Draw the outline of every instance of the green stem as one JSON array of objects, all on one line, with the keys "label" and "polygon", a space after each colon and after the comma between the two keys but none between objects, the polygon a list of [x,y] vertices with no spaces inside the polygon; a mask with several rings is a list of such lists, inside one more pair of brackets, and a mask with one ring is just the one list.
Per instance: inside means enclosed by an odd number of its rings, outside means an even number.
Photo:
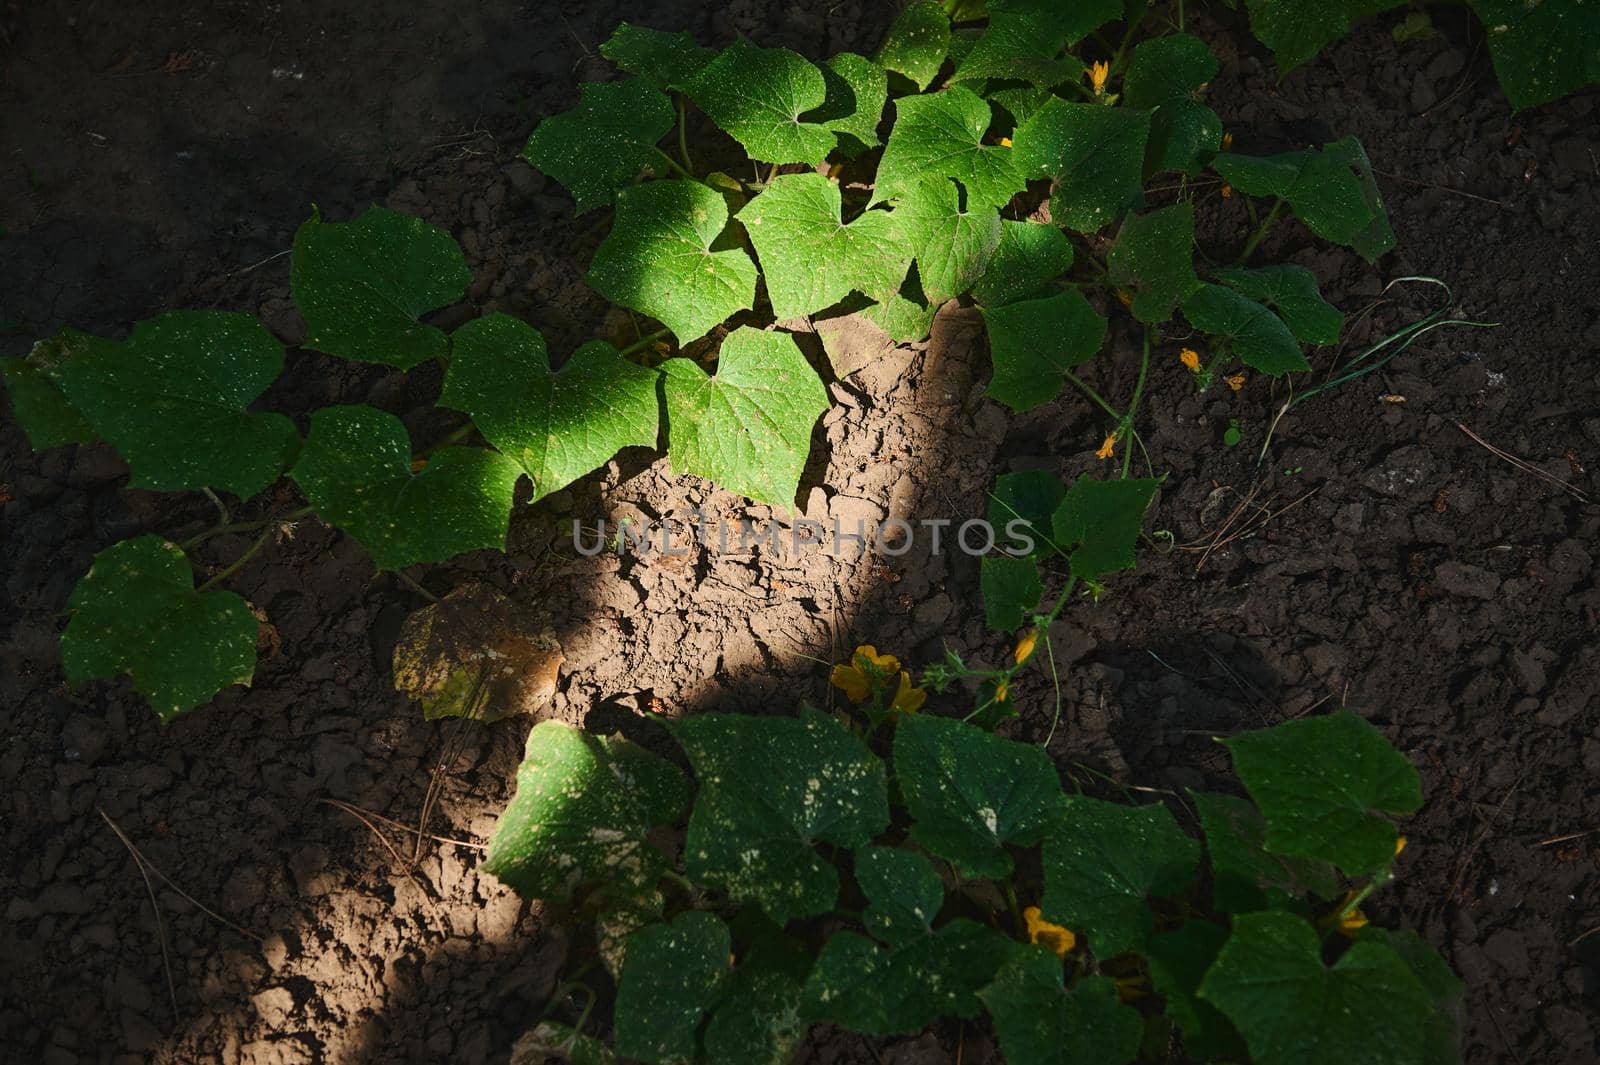
[{"label": "green stem", "polygon": [[1065,374],[1066,380],[1074,385],[1103,410],[1120,423],[1123,417],[1123,413],[1117,410],[1094,389],[1080,378],[1068,370]]},{"label": "green stem", "polygon": [[414,579],[400,570],[393,570],[395,577],[412,590],[433,604],[439,602],[439,598]]},{"label": "green stem", "polygon": [[675,160],[669,154],[656,147],[655,152],[665,164],[673,171],[683,177],[692,180],[696,180],[694,175]]},{"label": "green stem", "polygon": [[1009,879],[1000,883],[1012,917],[1014,930],[1017,936],[1026,942],[1027,936],[1026,923],[1022,915],[1015,889]]},{"label": "green stem", "polygon": [[672,332],[668,329],[662,329],[641,337],[634,343],[620,350],[619,355],[626,357],[670,336]]},{"label": "green stem", "polygon": [[1140,370],[1131,402],[1124,419],[1127,427],[1127,434],[1129,438],[1124,447],[1124,456],[1121,477],[1125,479],[1129,478],[1135,435],[1132,428],[1135,413],[1139,404],[1146,383],[1150,356],[1150,332],[1145,329]]},{"label": "green stem", "polygon": [[1273,207],[1262,221],[1245,246],[1237,261],[1237,265],[1242,265],[1247,262],[1251,255],[1267,234],[1285,202],[1280,198],[1275,202]]},{"label": "green stem", "polygon": [[701,893],[696,886],[684,876],[671,869],[662,870],[661,878],[671,882],[693,897],[698,897]]},{"label": "green stem", "polygon": [[216,575],[203,583],[196,590],[196,594],[203,593],[236,572],[260,551],[277,526],[275,522],[266,528],[240,557]]},{"label": "green stem", "polygon": [[1117,51],[1110,64],[1112,72],[1120,70],[1122,59],[1141,23],[1143,16],[1141,18],[1130,23],[1126,31]]},{"label": "green stem", "polygon": [[679,94],[677,100],[678,126],[678,140],[680,153],[684,170],[692,176],[695,168],[690,155],[687,143],[686,126],[686,105],[684,96]]}]

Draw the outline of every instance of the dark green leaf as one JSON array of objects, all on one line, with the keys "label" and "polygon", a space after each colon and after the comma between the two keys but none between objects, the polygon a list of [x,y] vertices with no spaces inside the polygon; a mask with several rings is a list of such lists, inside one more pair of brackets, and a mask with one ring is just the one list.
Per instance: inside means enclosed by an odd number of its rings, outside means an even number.
[{"label": "dark green leaf", "polygon": [[1247,365],[1276,377],[1288,372],[1305,371],[1310,367],[1298,342],[1282,320],[1261,304],[1247,298],[1232,289],[1205,283],[1183,302],[1182,309],[1185,316],[1194,326],[1230,348]]},{"label": "dark green leaf", "polygon": [[1390,948],[1371,942],[1355,942],[1330,969],[1322,960],[1322,945],[1313,926],[1299,916],[1272,911],[1237,916],[1229,939],[1198,992],[1230,1019],[1246,1041],[1252,1061],[1260,1065],[1423,1065],[1429,995],[1404,961]]},{"label": "dark green leaf", "polygon": [[94,431],[81,413],[74,408],[50,377],[49,371],[59,360],[70,356],[73,347],[94,344],[94,339],[66,328],[55,337],[37,342],[28,357],[0,359],[0,374],[11,397],[14,417],[26,434],[33,449],[39,451],[74,443],[89,443],[97,439]]},{"label": "dark green leaf", "polygon": [[465,412],[497,449],[515,461],[532,480],[535,500],[561,488],[608,461],[620,448],[656,445],[659,415],[658,374],[621,358],[609,344],[595,340],[578,349],[557,373],[551,371],[543,335],[522,321],[497,313],[470,321],[452,335],[453,354],[438,403]]},{"label": "dark green leaf", "polygon": [[1324,146],[1324,153],[1343,163],[1356,175],[1361,193],[1370,215],[1370,220],[1356,232],[1349,242],[1350,246],[1370,263],[1393,248],[1396,242],[1370,160],[1358,139],[1353,136],[1348,136]]},{"label": "dark green leaf", "polygon": [[61,638],[62,662],[69,685],[129,673],[136,689],[166,723],[208,699],[225,686],[252,682],[258,623],[246,601],[230,591],[197,591],[187,558],[177,546],[152,534],[116,543],[98,553],[68,599],[69,620]]},{"label": "dark green leaf", "polygon": [[1204,920],[1190,919],[1177,929],[1152,936],[1145,950],[1154,989],[1163,997],[1165,1013],[1182,1029],[1185,1053],[1198,1060],[1245,1061],[1248,1055],[1242,1039],[1229,1021],[1213,1005],[1197,998],[1199,985],[1229,936],[1223,927]]},{"label": "dark green leaf", "polygon": [[254,317],[234,312],[178,310],[135,324],[131,337],[119,343],[67,330],[50,340],[48,359],[36,361],[73,409],[130,463],[130,487],[167,491],[220,489],[248,499],[277,479],[299,442],[294,425],[284,415],[249,412],[248,408],[278,376],[283,366],[283,348]]},{"label": "dark green leaf", "polygon": [[1287,72],[1307,61],[1325,46],[1346,36],[1355,20],[1399,5],[1398,0],[1253,0],[1246,0],[1252,33],[1272,51],[1280,69]]},{"label": "dark green leaf", "polygon": [[930,303],[922,293],[919,282],[914,278],[909,278],[898,293],[863,309],[862,316],[884,331],[897,344],[912,342],[928,336],[933,321],[943,301],[937,304]]},{"label": "dark green leaf", "polygon": [[1082,232],[1096,232],[1128,210],[1143,205],[1143,163],[1150,126],[1149,112],[1068,102],[1052,98],[1015,132],[1015,164],[1026,178],[1049,177],[1055,179],[1050,207],[1053,223]]},{"label": "dark green leaf", "polygon": [[806,121],[819,123],[838,134],[840,152],[847,157],[853,157],[880,143],[877,131],[888,101],[888,79],[883,69],[862,56],[847,51],[831,56],[820,68],[826,84],[826,99],[820,108],[804,116]]},{"label": "dark green leaf", "polygon": [[290,475],[324,519],[345,531],[370,553],[379,569],[396,570],[421,562],[441,562],[467,551],[484,548],[504,550],[515,483],[523,471],[513,460],[490,450],[448,446],[430,455],[420,472],[412,472],[412,449],[404,424],[394,416],[367,406],[333,406],[312,413],[310,434]]},{"label": "dark green leaf", "polygon": [[832,909],[838,897],[836,870],[815,848],[818,843],[860,848],[888,824],[886,772],[880,760],[857,738],[831,717],[807,708],[800,718],[714,714],[693,715],[676,724],[672,731],[693,764],[701,787],[689,822],[685,853],[686,872],[697,881],[725,890],[734,901],[757,903],[777,925]]},{"label": "dark green leaf", "polygon": [[978,994],[991,1015],[1005,1060],[1015,1065],[1125,1065],[1137,1057],[1144,1024],[1137,1011],[1120,1003],[1115,982],[1107,976],[1090,976],[1080,979],[1070,990],[1064,985],[1061,959],[1042,947],[1031,946],[1018,951],[993,982]]},{"label": "dark green leaf", "polygon": [[855,878],[870,901],[863,917],[865,928],[878,940],[892,947],[933,933],[933,923],[944,903],[944,886],[938,874],[925,856],[900,848],[877,846],[858,851],[855,860]]},{"label": "dark green leaf", "polygon": [[690,33],[682,31],[667,32],[620,22],[607,41],[600,46],[600,53],[624,71],[642,77],[660,89],[681,90],[693,77],[717,56],[715,50],[699,46]]},{"label": "dark green leaf", "polygon": [[293,244],[291,282],[293,298],[308,327],[305,346],[337,357],[380,363],[403,370],[447,352],[445,333],[418,319],[462,298],[472,277],[460,248],[448,233],[413,216],[374,206],[348,223],[325,223],[316,214],[298,228]]},{"label": "dark green leaf", "polygon": [[1214,111],[1196,98],[1199,90],[1215,76],[1220,63],[1203,42],[1185,33],[1176,33],[1143,42],[1134,49],[1124,84],[1123,103],[1132,108],[1152,111],[1150,135],[1145,161],[1146,172],[1177,170],[1193,175],[1221,145],[1222,123]]},{"label": "dark green leaf", "polygon": [[950,21],[939,5],[931,0],[920,0],[903,9],[892,24],[875,58],[879,66],[888,71],[900,73],[912,81],[919,91],[926,90],[943,64],[950,46]]},{"label": "dark green leaf", "polygon": [[930,305],[936,306],[967,291],[982,276],[1001,238],[1001,222],[997,208],[968,204],[962,210],[956,185],[949,180],[936,180],[916,187],[899,200],[893,214],[917,259],[921,288]]},{"label": "dark green leaf", "polygon": [[[1076,0],[1068,5],[1055,0],[989,0],[987,7],[991,17],[1031,18],[1043,28],[1043,32],[1061,33],[1065,44],[1075,44],[1103,25],[1124,17],[1123,0]],[[1053,25],[1046,26],[1045,21],[1053,18]]]},{"label": "dark green leaf", "polygon": [[1042,908],[1045,919],[1088,934],[1088,946],[1101,961],[1143,946],[1154,927],[1148,898],[1175,894],[1187,887],[1194,877],[1200,850],[1198,843],[1186,835],[1163,803],[1132,807],[1081,796],[1068,796],[1062,816],[1045,839],[1043,850],[1045,886]]},{"label": "dark green leaf", "polygon": [[1095,579],[1105,574],[1132,567],[1144,517],[1160,481],[1151,479],[1095,480],[1083,475],[1078,478],[1064,496],[1052,517],[1052,540],[1059,549],[1067,552],[1073,575],[1080,579]]},{"label": "dark green leaf", "polygon": [[854,290],[874,299],[885,298],[899,290],[913,256],[900,224],[885,210],[867,210],[846,225],[842,220],[842,204],[839,186],[819,173],[780,175],[737,214],[759,256],[775,318],[782,320],[812,314],[837,304]]},{"label": "dark green leaf", "polygon": [[697,74],[686,87],[686,95],[720,127],[740,143],[753,158],[772,163],[821,163],[836,144],[835,135],[828,127],[800,119],[803,114],[824,106],[827,94],[826,83],[820,70],[795,52],[782,48],[762,48],[742,39],[727,48]]},{"label": "dark green leaf", "polygon": [[1499,83],[1515,111],[1537,106],[1600,82],[1600,9],[1582,0],[1529,3],[1524,0],[1467,0],[1485,27],[1487,43]]},{"label": "dark green leaf", "polygon": [[740,247],[712,250],[728,223],[728,207],[720,194],[703,183],[685,180],[660,180],[618,192],[614,227],[596,252],[586,281],[607,299],[660,320],[675,334],[681,346],[699,338],[736,312],[753,306],[757,267]]},{"label": "dark green leaf", "polygon": [[1389,930],[1367,925],[1357,931],[1355,939],[1386,945],[1404,960],[1430,997],[1434,1008],[1424,1022],[1425,1040],[1424,1065],[1458,1065],[1461,1059],[1461,1031],[1464,1025],[1464,1002],[1465,986],[1434,949],[1411,930]]},{"label": "dark green leaf", "polygon": [[1315,275],[1303,266],[1281,264],[1249,269],[1223,269],[1216,272],[1217,279],[1249,298],[1274,308],[1296,338],[1303,343],[1330,345],[1338,342],[1344,319],[1343,313],[1322,299]]},{"label": "dark green leaf", "polygon": [[1050,281],[1065,274],[1072,266],[1074,255],[1072,244],[1062,231],[1053,225],[1002,219],[1001,237],[984,272],[972,289],[973,299],[987,307],[997,307],[1041,294]]},{"label": "dark green leaf", "polygon": [[671,921],[648,925],[630,935],[615,1007],[616,1049],[621,1056],[657,1065],[687,1061],[696,1057],[697,1031],[706,1013],[716,1004],[729,974],[731,941],[727,926],[712,913],[689,910]]},{"label": "dark green leaf", "polygon": [[965,86],[956,86],[939,93],[901,98],[895,102],[897,116],[878,168],[872,203],[879,203],[912,193],[927,182],[944,186],[951,180],[959,181],[966,194],[968,207],[1003,207],[1026,183],[1014,164],[1012,148],[982,143],[992,120],[989,104]]},{"label": "dark green leaf", "polygon": [[1214,157],[1213,167],[1239,191],[1255,196],[1274,196],[1285,200],[1308,229],[1320,237],[1354,248],[1370,262],[1394,246],[1394,236],[1363,150],[1354,138],[1346,138],[1319,151],[1297,151],[1263,158],[1224,153]]},{"label": "dark green leaf", "polygon": [[1421,805],[1420,781],[1415,767],[1368,722],[1347,710],[1327,715],[1285,722],[1272,728],[1242,733],[1224,742],[1232,754],[1237,774],[1267,821],[1266,848],[1276,854],[1330,861],[1350,876],[1367,875],[1387,866],[1394,858],[1398,833],[1390,816],[1414,813]]},{"label": "dark green leaf", "polygon": [[775,506],[792,506],[809,450],[813,426],[829,404],[825,387],[789,335],[742,326],[722,341],[716,375],[709,375],[694,361],[677,357],[662,364],[666,404],[668,453],[674,470],[709,478],[735,492]]},{"label": "dark green leaf", "polygon": [[1201,287],[1193,266],[1194,218],[1192,205],[1186,202],[1140,215],[1130,215],[1124,220],[1107,260],[1110,283],[1132,292],[1131,310],[1136,320],[1152,324],[1167,321],[1175,306]]},{"label": "dark green leaf", "polygon": [[1042,558],[1053,550],[1050,541],[1053,535],[1052,518],[1066,491],[1059,478],[1043,470],[1029,470],[999,475],[996,480],[988,508],[988,520],[997,528],[1005,528],[1016,519],[1025,523],[1024,531],[1037,542],[1029,557]]},{"label": "dark green leaf", "polygon": [[1037,562],[1031,557],[1015,557],[1007,555],[986,555],[980,562],[980,585],[988,627],[999,631],[1013,632],[1023,625],[1037,608],[1043,593]]},{"label": "dark green leaf", "polygon": [[1107,323],[1077,289],[1069,289],[1048,297],[981,309],[988,332],[993,375],[985,394],[1021,413],[1055,398],[1064,384],[1066,372],[1092,358],[1105,342]]},{"label": "dark green leaf", "polygon": [[912,837],[932,854],[953,862],[965,877],[1010,875],[1013,864],[1007,845],[1028,846],[1037,843],[1059,812],[1062,796],[1054,764],[1040,747],[1004,739],[957,720],[919,714],[903,717],[896,726],[893,753],[896,777],[907,809],[913,818]]},{"label": "dark green leaf", "polygon": [[1265,850],[1266,824],[1259,811],[1247,800],[1219,793],[1191,792],[1204,832],[1213,881],[1212,894],[1214,908],[1223,913],[1250,912],[1269,908],[1303,910],[1308,895],[1331,899],[1338,891],[1338,882],[1329,863],[1271,855]]},{"label": "dark green leaf", "polygon": [[[957,66],[951,82],[995,79],[1026,82],[1046,89],[1072,80],[1081,75],[1082,65],[1075,57],[1059,55],[1067,42],[1071,28],[1060,5],[1031,2],[991,6],[989,24]],[[1069,11],[1092,5],[1072,5]],[[1103,1],[1096,6],[1106,7]]]},{"label": "dark green leaf", "polygon": [[757,944],[746,957],[740,958],[717,1007],[706,1025],[704,1040],[708,1065],[787,1065],[807,1027],[800,1014],[800,1001],[812,960],[804,945],[788,937],[773,934]]},{"label": "dark green leaf", "polygon": [[645,839],[650,828],[675,821],[688,801],[688,788],[680,771],[670,763],[620,737],[598,737],[556,720],[537,723],[527,738],[524,758],[517,771],[516,792],[497,824],[482,868],[530,900],[568,900],[580,885],[611,881],[625,892],[651,887],[666,864],[664,856]]},{"label": "dark green leaf", "polygon": [[521,154],[529,163],[561,182],[572,193],[579,215],[611,204],[616,193],[632,184],[642,170],[659,161],[655,144],[673,128],[675,118],[671,100],[640,77],[614,82],[587,83],[580,87],[581,99],[577,108],[544,119],[528,140]]}]

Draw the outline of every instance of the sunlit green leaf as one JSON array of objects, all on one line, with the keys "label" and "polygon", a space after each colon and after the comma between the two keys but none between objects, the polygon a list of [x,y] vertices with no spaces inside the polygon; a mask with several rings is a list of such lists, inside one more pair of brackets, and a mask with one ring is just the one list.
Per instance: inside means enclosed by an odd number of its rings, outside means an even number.
[{"label": "sunlit green leaf", "polygon": [[1101,961],[1143,946],[1154,926],[1149,897],[1175,894],[1187,887],[1195,875],[1200,845],[1184,833],[1163,803],[1131,806],[1080,796],[1068,796],[1060,819],[1047,835],[1043,849],[1045,888],[1042,906],[1044,918],[1087,935],[1088,947]]},{"label": "sunlit green leaf", "polygon": [[742,248],[712,249],[728,222],[728,208],[720,193],[702,183],[685,180],[658,180],[617,193],[617,211],[612,230],[596,251],[587,279],[589,284],[609,300],[663,321],[683,345],[699,338],[733,314],[753,306],[757,268]]},{"label": "sunlit green leaf", "polygon": [[1046,89],[1080,77],[1083,66],[1074,56],[1059,54],[1073,36],[1075,14],[1106,14],[1105,22],[1121,13],[1116,0],[1097,0],[1093,3],[1065,5],[1030,0],[1002,2],[989,5],[990,20],[982,35],[961,60],[951,80],[955,82],[988,79],[1023,81]]},{"label": "sunlit green leaf", "polygon": [[1128,210],[1143,204],[1143,163],[1150,126],[1149,112],[1083,103],[1069,103],[1057,98],[1050,100],[1014,133],[1015,164],[1026,178],[1054,178],[1050,209],[1055,224],[1083,232],[1096,232]]},{"label": "sunlit green leaf", "polygon": [[1064,985],[1062,960],[1040,946],[1030,946],[1020,950],[979,995],[990,1014],[1006,1060],[1014,1065],[1125,1065],[1137,1056],[1144,1025],[1138,1011],[1120,1003],[1115,982],[1106,976],[1089,976],[1077,981],[1070,990]]},{"label": "sunlit green leaf", "polygon": [[448,233],[413,216],[374,206],[348,223],[326,223],[317,214],[301,225],[295,236],[291,261],[291,285],[294,302],[307,324],[306,346],[338,357],[386,364],[403,370],[447,352],[445,333],[420,321],[421,317],[461,299],[472,277],[461,250]]},{"label": "sunlit green leaf", "polygon": [[1071,242],[1061,230],[1053,225],[1005,219],[1002,223],[1001,237],[984,272],[972,289],[973,299],[986,307],[996,307],[1041,294],[1050,281],[1065,274],[1072,266],[1074,254]]},{"label": "sunlit green leaf", "polygon": [[1246,365],[1274,376],[1310,369],[1299,343],[1282,320],[1264,306],[1229,288],[1206,283],[1183,301],[1182,309],[1185,317],[1197,328],[1213,337],[1215,342],[1226,344]]},{"label": "sunlit green leaf", "polygon": [[900,98],[896,103],[896,120],[878,168],[872,202],[883,202],[912,192],[923,183],[947,184],[952,179],[961,183],[969,207],[1002,207],[1025,186],[1025,180],[1014,164],[1012,148],[983,142],[991,121],[990,105],[968,88],[957,85],[940,93]]},{"label": "sunlit green leaf", "polygon": [[612,203],[616,192],[631,185],[642,169],[658,161],[656,143],[672,129],[675,119],[671,100],[640,77],[619,81],[582,84],[579,106],[544,119],[527,141],[521,154],[529,163],[560,181],[572,193],[579,215]]},{"label": "sunlit green leaf", "polygon": [[1137,320],[1147,323],[1159,323],[1169,319],[1175,306],[1201,286],[1193,266],[1194,216],[1191,203],[1183,202],[1141,215],[1130,215],[1125,218],[1107,258],[1110,283],[1132,293],[1131,311]]},{"label": "sunlit green leaf", "polygon": [[647,925],[628,937],[626,958],[615,1004],[616,1050],[622,1057],[656,1065],[690,1061],[696,1056],[697,1032],[705,1015],[716,1003],[729,976],[731,940],[727,926],[717,916],[704,911],[687,911],[671,921]]},{"label": "sunlit green leaf", "polygon": [[69,685],[129,673],[135,688],[166,723],[230,685],[252,682],[258,622],[245,600],[230,591],[197,591],[189,562],[180,548],[152,534],[118,542],[98,553],[67,601],[69,619],[61,638],[62,663]]},{"label": "sunlit green leaf", "polygon": [[903,9],[892,24],[875,58],[878,65],[886,70],[902,74],[913,82],[919,91],[927,89],[945,61],[950,42],[950,20],[934,0],[918,0]]},{"label": "sunlit green leaf", "polygon": [[968,204],[962,209],[955,183],[944,179],[917,186],[898,201],[893,214],[917,259],[921,287],[930,305],[936,306],[966,291],[981,277],[1002,236],[998,209]]},{"label": "sunlit green leaf", "polygon": [[465,412],[495,447],[516,462],[532,480],[535,500],[559,489],[608,461],[624,446],[655,446],[659,422],[658,374],[621,358],[615,349],[600,340],[583,345],[557,372],[551,370],[543,336],[525,322],[497,313],[470,321],[452,336],[453,354],[438,403]]},{"label": "sunlit green leaf", "polygon": [[982,312],[988,332],[993,375],[985,394],[1021,413],[1055,398],[1064,384],[1066,372],[1092,358],[1104,343],[1108,324],[1077,289],[1069,289],[1045,298],[1026,300],[999,307],[984,307]]},{"label": "sunlit green leaf", "polygon": [[323,518],[346,532],[369,552],[380,569],[397,570],[421,562],[441,562],[467,551],[484,548],[504,550],[515,483],[523,471],[514,461],[496,452],[468,447],[446,447],[430,455],[421,471],[414,473],[412,449],[404,424],[394,416],[367,406],[331,406],[312,413],[310,432],[291,476]]},{"label": "sunlit green leaf", "polygon": [[626,72],[643,77],[658,88],[680,90],[717,55],[715,50],[699,46],[690,33],[683,31],[666,32],[624,22],[619,23],[609,39],[600,46],[600,53]]},{"label": "sunlit green leaf", "polygon": [[802,115],[824,105],[827,93],[822,71],[795,52],[782,48],[762,48],[742,39],[727,47],[686,85],[686,94],[722,129],[735,138],[753,158],[772,163],[820,163],[835,146],[835,135],[828,127],[801,119]]},{"label": "sunlit green leaf", "polygon": [[672,730],[694,767],[700,787],[689,823],[685,851],[686,872],[698,882],[721,888],[736,902],[757,902],[776,925],[831,909],[837,900],[838,882],[834,868],[817,850],[818,843],[859,848],[888,824],[886,772],[880,759],[832,717],[807,709],[799,718],[697,713],[678,722]]},{"label": "sunlit green leaf", "polygon": [[961,721],[924,714],[904,716],[896,726],[893,754],[896,778],[912,820],[912,837],[931,853],[953,862],[964,876],[1006,877],[1014,865],[1007,845],[1028,846],[1037,843],[1061,809],[1061,790],[1054,764],[1040,746],[1008,740]]},{"label": "sunlit green leaf", "polygon": [[837,304],[853,290],[875,299],[895,294],[905,277],[913,254],[900,225],[887,210],[867,210],[846,225],[842,220],[842,201],[838,185],[817,172],[778,176],[737,215],[758,252],[775,318],[781,320],[811,314]]},{"label": "sunlit green leaf", "polygon": [[1415,767],[1368,722],[1347,710],[1327,715],[1288,721],[1269,729],[1241,733],[1224,742],[1233,756],[1235,770],[1266,820],[1266,849],[1277,854],[1330,861],[1352,876],[1367,874],[1385,867],[1394,858],[1398,833],[1390,816],[1414,813],[1421,805],[1420,781]]},{"label": "sunlit green leaf", "polygon": [[528,735],[512,801],[500,817],[481,868],[531,900],[567,900],[580,885],[611,882],[630,892],[651,886],[666,864],[663,854],[646,840],[650,828],[676,820],[687,802],[688,788],[681,772],[669,762],[620,737],[599,737],[555,720],[540,721]]},{"label": "sunlit green leaf", "polygon": [[898,292],[862,310],[862,315],[885,332],[897,343],[907,343],[922,339],[928,335],[933,321],[943,301],[938,304],[930,303],[922,292],[919,281],[914,277],[909,277]]},{"label": "sunlit green leaf", "polygon": [[819,123],[838,134],[840,152],[848,157],[853,157],[880,143],[877,131],[888,101],[888,79],[883,69],[862,56],[842,51],[828,59],[820,68],[826,84],[827,95],[821,107],[805,116],[805,120]]},{"label": "sunlit green leaf", "polygon": [[248,499],[276,480],[299,443],[294,424],[281,414],[252,412],[247,409],[277,378],[283,366],[283,348],[255,317],[230,311],[175,311],[135,324],[131,337],[119,343],[68,330],[37,346],[31,359],[83,420],[129,462],[131,487],[165,491],[220,489]]},{"label": "sunlit green leaf", "polygon": [[1067,552],[1073,574],[1080,579],[1095,579],[1105,574],[1132,567],[1145,513],[1160,481],[1148,479],[1096,480],[1085,475],[1079,477],[1065,494],[1052,517],[1052,540],[1057,547]]}]

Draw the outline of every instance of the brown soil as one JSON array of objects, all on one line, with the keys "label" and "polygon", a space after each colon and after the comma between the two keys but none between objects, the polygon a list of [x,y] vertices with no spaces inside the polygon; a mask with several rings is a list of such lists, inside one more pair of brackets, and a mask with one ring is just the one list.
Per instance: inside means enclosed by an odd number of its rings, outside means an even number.
[{"label": "brown soil", "polygon": [[[1288,225],[1264,252],[1314,268],[1332,300],[1354,314],[1373,304],[1389,279],[1423,273],[1449,281],[1463,314],[1501,328],[1434,332],[1378,373],[1299,406],[1280,423],[1262,467],[1254,459],[1280,397],[1262,380],[1196,398],[1171,350],[1160,350],[1142,430],[1157,467],[1170,473],[1154,519],[1179,545],[1072,610],[1052,635],[1058,660],[1072,663],[1054,756],[1159,789],[1220,782],[1227,767],[1211,736],[1346,702],[1379,724],[1422,768],[1428,805],[1409,825],[1402,883],[1370,907],[1376,920],[1418,927],[1468,981],[1467,1061],[1594,1062],[1600,968],[1600,821],[1600,588],[1594,566],[1600,510],[1495,457],[1456,424],[1593,496],[1600,494],[1600,265],[1600,118],[1594,93],[1513,117],[1495,86],[1476,22],[1441,10],[1436,38],[1397,46],[1381,18],[1282,82],[1235,24],[1200,27],[1224,61],[1213,102],[1246,151],[1359,135],[1378,168],[1401,245],[1374,269]],[[210,523],[209,504],[124,490],[118,459],[99,446],[33,455],[12,423],[0,426],[5,611],[0,629],[4,804],[2,1056],[27,1063],[497,1061],[548,1000],[565,948],[560,928],[477,872],[474,848],[427,840],[415,874],[330,797],[414,824],[433,779],[444,786],[432,833],[481,842],[504,804],[526,726],[429,723],[392,688],[389,660],[403,618],[423,602],[334,530],[307,520],[234,581],[272,626],[256,682],[163,729],[123,682],[65,690],[55,643],[67,594],[95,551],[139,530],[179,536]],[[893,9],[859,2],[599,3],[461,5],[173,3],[134,10],[14,1],[0,6],[5,171],[0,179],[0,354],[16,354],[63,324],[114,334],[168,306],[251,308],[294,341],[285,249],[312,202],[337,220],[374,201],[421,214],[457,235],[476,271],[468,309],[518,313],[567,351],[602,323],[605,308],[579,281],[601,231],[514,154],[538,117],[570,105],[576,81],[606,76],[593,49],[621,16],[721,43],[740,33],[816,56],[874,45]],[[878,558],[819,550],[576,555],[569,522],[707,513],[791,523],[637,451],[515,518],[510,547],[416,573],[436,593],[479,579],[553,615],[566,656],[554,713],[595,728],[618,728],[653,700],[670,709],[786,710],[802,697],[827,701],[825,665],[862,640],[927,663],[947,644],[981,660],[1007,651],[982,625],[974,560],[959,553]],[[832,389],[799,498],[805,517],[953,519],[978,515],[995,474],[1019,468],[1088,471],[1105,425],[1074,394],[1020,418],[980,397],[987,363],[971,315],[950,308],[932,342],[892,353]],[[401,415],[423,443],[449,426],[428,410],[438,382],[297,352],[269,404],[299,416],[329,402],[369,402]],[[805,1061],[993,1061],[986,1035],[954,1027],[895,1044],[821,1031]],[[146,885],[101,810],[179,887],[261,939],[228,930],[157,881],[177,1001],[174,1013]],[[1432,296],[1413,286],[1351,328],[1351,349],[1424,312]],[[1045,680],[1018,684],[1020,738],[1044,738],[1053,696]],[[1095,384],[1121,396],[1132,387],[1131,340],[1115,333]],[[1227,544],[1227,519],[1243,498],[1281,515]],[[1245,224],[1238,198],[1212,206],[1204,224],[1225,247]],[[218,538],[206,552],[218,567],[244,546]],[[1221,445],[1229,418],[1241,420],[1245,444]]]}]

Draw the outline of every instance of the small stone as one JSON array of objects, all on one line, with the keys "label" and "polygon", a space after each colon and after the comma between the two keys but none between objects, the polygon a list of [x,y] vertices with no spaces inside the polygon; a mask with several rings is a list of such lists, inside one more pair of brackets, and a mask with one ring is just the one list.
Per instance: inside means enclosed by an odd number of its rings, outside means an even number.
[{"label": "small stone", "polygon": [[252,1002],[259,1016],[271,1027],[275,1029],[280,1027],[294,1008],[294,997],[288,989],[281,986],[267,989],[252,996]]}]

